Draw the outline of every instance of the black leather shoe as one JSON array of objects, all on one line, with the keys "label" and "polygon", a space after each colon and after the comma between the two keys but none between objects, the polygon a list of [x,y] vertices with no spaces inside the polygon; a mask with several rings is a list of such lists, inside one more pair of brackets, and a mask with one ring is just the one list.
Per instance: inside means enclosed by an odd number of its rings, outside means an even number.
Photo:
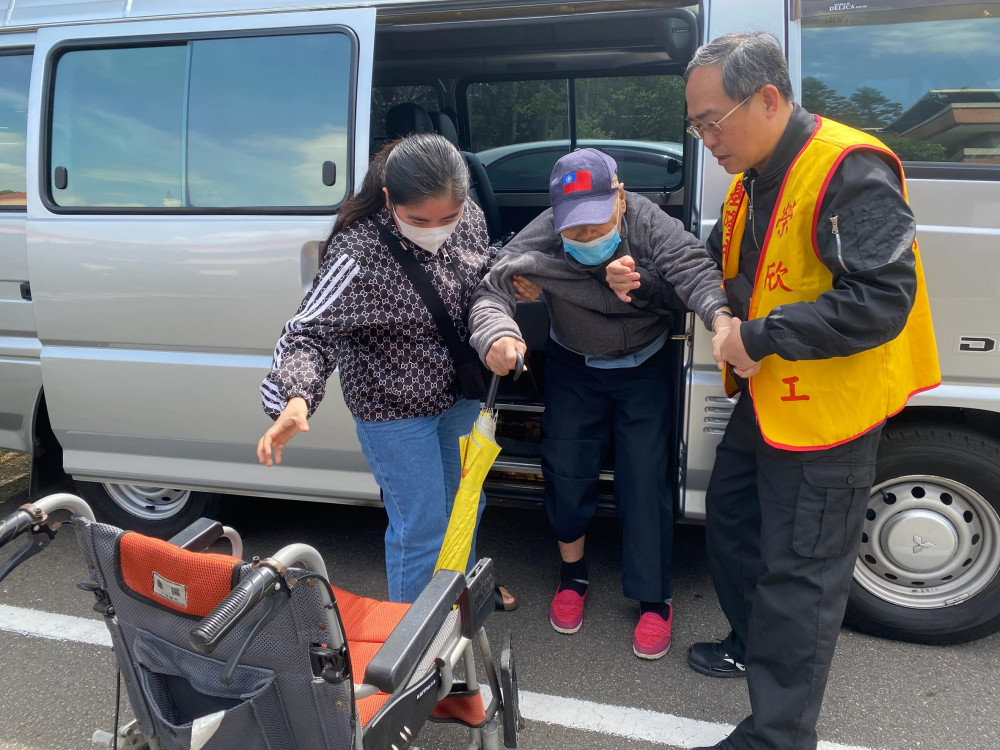
[{"label": "black leather shoe", "polygon": [[692,645],[688,653],[688,662],[690,667],[699,673],[713,677],[726,678],[745,677],[745,666],[726,652],[721,642],[700,642]]}]

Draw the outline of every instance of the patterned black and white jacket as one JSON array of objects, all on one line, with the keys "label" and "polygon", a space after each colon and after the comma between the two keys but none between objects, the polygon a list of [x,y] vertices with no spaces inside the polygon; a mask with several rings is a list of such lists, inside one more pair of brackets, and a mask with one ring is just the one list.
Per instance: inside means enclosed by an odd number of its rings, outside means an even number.
[{"label": "patterned black and white jacket", "polygon": [[[324,395],[327,380],[339,365],[341,386],[347,407],[359,420],[376,422],[440,414],[452,406],[458,396],[454,364],[433,317],[378,233],[375,221],[388,228],[415,256],[432,279],[463,339],[468,339],[466,316],[473,291],[488,269],[493,256],[482,211],[473,201],[466,200],[461,220],[438,254],[426,252],[401,236],[387,209],[353,224],[330,240],[322,266],[294,317],[286,323],[274,352],[272,368],[260,387],[264,409],[274,420],[293,396],[305,398],[312,416]],[[460,266],[464,282],[451,269],[444,254],[450,254]]]}]

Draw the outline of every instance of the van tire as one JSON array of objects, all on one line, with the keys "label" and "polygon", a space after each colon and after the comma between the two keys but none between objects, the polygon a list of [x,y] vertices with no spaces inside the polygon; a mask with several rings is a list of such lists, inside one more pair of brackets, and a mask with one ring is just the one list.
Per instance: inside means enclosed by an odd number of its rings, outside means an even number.
[{"label": "van tire", "polygon": [[76,481],[76,486],[79,494],[91,507],[99,521],[168,540],[200,517],[217,518],[219,513],[220,499],[218,494],[158,487],[150,485],[133,485]]},{"label": "van tire", "polygon": [[925,644],[946,644],[967,642],[1000,631],[1000,443],[993,437],[967,428],[933,424],[887,425],[880,442],[876,477],[864,524],[864,533],[848,600],[845,623],[856,630],[883,637]]}]

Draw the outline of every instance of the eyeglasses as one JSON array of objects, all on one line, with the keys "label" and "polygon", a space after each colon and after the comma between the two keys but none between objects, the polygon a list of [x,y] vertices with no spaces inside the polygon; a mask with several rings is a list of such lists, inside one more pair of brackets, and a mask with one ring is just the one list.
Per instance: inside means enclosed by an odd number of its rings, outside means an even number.
[{"label": "eyeglasses", "polygon": [[689,125],[685,131],[697,140],[702,140],[705,135],[716,135],[720,134],[722,130],[721,126],[722,122],[751,99],[757,92],[755,91],[738,104],[717,121],[707,123],[701,126]]}]

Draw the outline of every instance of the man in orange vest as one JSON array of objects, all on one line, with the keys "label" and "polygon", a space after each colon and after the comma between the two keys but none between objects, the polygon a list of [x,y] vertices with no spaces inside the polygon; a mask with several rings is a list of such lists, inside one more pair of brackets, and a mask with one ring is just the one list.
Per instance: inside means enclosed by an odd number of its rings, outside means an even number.
[{"label": "man in orange vest", "polygon": [[698,49],[686,72],[689,131],[734,178],[719,221],[706,244],[721,264],[734,316],[712,343],[724,366],[727,392],[741,394],[718,450],[707,494],[707,548],[712,579],[732,632],[720,643],[694,643],[688,654],[690,667],[717,678],[747,676],[752,712],[718,748],[729,750],[815,750],[817,742],[815,727],[847,598],[875,468],[876,451],[884,419],[901,410],[911,395],[939,384],[940,375],[923,274],[900,161],[881,143],[867,134],[811,114],[793,102],[787,64],[774,36],[760,33],[726,35]]}]

